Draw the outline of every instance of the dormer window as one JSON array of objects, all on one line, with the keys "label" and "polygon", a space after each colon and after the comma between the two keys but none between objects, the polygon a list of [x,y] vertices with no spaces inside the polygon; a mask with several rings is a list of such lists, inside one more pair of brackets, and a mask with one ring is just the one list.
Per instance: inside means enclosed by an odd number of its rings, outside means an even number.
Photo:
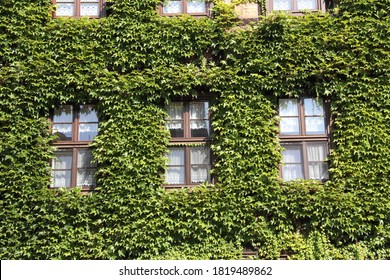
[{"label": "dormer window", "polygon": [[102,17],[104,0],[53,0],[53,4],[56,6],[56,10],[54,14],[55,17],[74,17],[76,18],[81,17],[98,18]]},{"label": "dormer window", "polygon": [[195,16],[207,16],[208,14],[209,9],[209,5],[210,4],[205,1],[197,0],[168,0],[170,1],[165,1],[161,7],[160,8],[160,14],[164,16],[174,16],[182,14],[187,14]]}]

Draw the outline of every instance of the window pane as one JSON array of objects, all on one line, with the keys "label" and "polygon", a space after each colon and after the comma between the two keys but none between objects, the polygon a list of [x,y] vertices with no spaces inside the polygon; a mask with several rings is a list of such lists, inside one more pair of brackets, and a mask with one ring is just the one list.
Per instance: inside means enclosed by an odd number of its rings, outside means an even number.
[{"label": "window pane", "polygon": [[52,172],[52,178],[51,187],[54,188],[67,187],[71,187],[71,171],[61,170],[55,170],[53,171]]},{"label": "window pane", "polygon": [[301,146],[299,145],[283,145],[281,146],[285,149],[282,152],[283,159],[283,163],[301,163]]},{"label": "window pane", "polygon": [[183,125],[184,127],[184,121],[167,121],[166,124],[167,129],[171,132],[170,133],[171,137],[184,137],[184,130]]},{"label": "window pane", "polygon": [[72,140],[72,124],[54,124],[53,127],[53,134],[57,135],[61,141],[68,141]]},{"label": "window pane", "polygon": [[96,170],[94,169],[79,169],[77,173],[77,186],[94,186],[96,185],[95,174]]},{"label": "window pane", "polygon": [[306,117],[305,120],[306,130],[306,134],[325,134],[325,125],[324,118],[322,117]]},{"label": "window pane", "polygon": [[194,1],[189,0],[188,2],[187,11],[189,13],[205,13],[206,11],[206,2],[204,1],[198,1],[194,0]]},{"label": "window pane", "polygon": [[80,107],[80,114],[79,121],[82,122],[98,122],[97,112],[96,111],[94,107],[95,106],[87,105],[83,105],[81,106]]},{"label": "window pane", "polygon": [[298,116],[298,100],[296,99],[280,99],[279,102],[279,116]]},{"label": "window pane", "polygon": [[169,184],[184,184],[185,182],[185,168],[183,167],[173,166],[175,167],[168,167],[168,169],[166,171],[166,182]]},{"label": "window pane", "polygon": [[173,102],[166,107],[169,118],[166,122],[166,126],[169,131],[170,131],[171,137],[184,137],[184,122],[183,118],[184,112],[184,104],[181,102]]},{"label": "window pane", "polygon": [[208,114],[209,102],[191,102],[190,105],[190,119],[208,119]]},{"label": "window pane", "polygon": [[298,9],[301,10],[306,9],[313,10],[317,10],[318,8],[317,4],[317,0],[298,0]]},{"label": "window pane", "polygon": [[93,158],[92,153],[90,149],[78,149],[77,154],[77,167],[79,168],[96,167],[96,163],[94,161],[93,163]]},{"label": "window pane", "polygon": [[[58,3],[58,1],[57,0],[56,16],[74,16],[74,4],[70,3]],[[72,1],[68,1],[66,2],[70,2]]]},{"label": "window pane", "polygon": [[305,116],[324,116],[324,110],[323,101],[322,99],[306,98],[304,100],[304,106]]},{"label": "window pane", "polygon": [[309,179],[324,180],[328,179],[329,178],[328,171],[328,166],[326,162],[320,162],[318,163],[309,163]]},{"label": "window pane", "polygon": [[210,164],[210,151],[209,147],[192,147],[190,148],[191,158],[191,164]]},{"label": "window pane", "polygon": [[185,158],[184,160],[185,155],[184,148],[170,148],[167,154],[168,160],[168,165],[183,165],[184,167],[185,162]]},{"label": "window pane", "polygon": [[60,106],[60,107],[55,109],[54,111],[53,122],[56,123],[72,123],[73,121],[73,107],[68,105],[63,105],[65,106]]},{"label": "window pane", "polygon": [[99,16],[99,4],[97,3],[81,3],[80,6],[80,16]]},{"label": "window pane", "polygon": [[273,9],[276,10],[291,10],[292,8],[292,4],[291,6],[292,0],[274,0],[273,5]]},{"label": "window pane", "polygon": [[326,143],[308,143],[307,146],[308,161],[310,162],[313,161],[325,161],[326,157]]},{"label": "window pane", "polygon": [[299,179],[303,179],[302,165],[300,164],[287,164],[282,166],[282,174],[283,180],[287,181],[292,180]]},{"label": "window pane", "polygon": [[210,175],[209,166],[199,165],[201,166],[193,165],[191,167],[191,181],[192,183],[196,183],[209,182],[210,180]]},{"label": "window pane", "polygon": [[80,124],[79,127],[79,141],[92,141],[95,136],[97,135],[98,129],[98,124],[96,123],[90,123],[86,124]]},{"label": "window pane", "polygon": [[208,137],[210,136],[209,121],[207,120],[203,120],[193,121],[194,120],[190,121],[191,137]]},{"label": "window pane", "polygon": [[55,169],[71,169],[72,167],[72,150],[66,151],[62,151],[64,150],[60,151],[55,151],[54,154],[56,156],[53,160],[52,158],[52,168]]},{"label": "window pane", "polygon": [[171,14],[177,13],[181,13],[182,9],[181,5],[181,1],[169,1],[169,2],[164,4],[163,8],[163,12],[166,13],[173,13]]},{"label": "window pane", "polygon": [[282,118],[280,121],[280,133],[283,134],[292,135],[296,135],[300,133],[299,126],[299,121],[298,117],[294,118]]}]

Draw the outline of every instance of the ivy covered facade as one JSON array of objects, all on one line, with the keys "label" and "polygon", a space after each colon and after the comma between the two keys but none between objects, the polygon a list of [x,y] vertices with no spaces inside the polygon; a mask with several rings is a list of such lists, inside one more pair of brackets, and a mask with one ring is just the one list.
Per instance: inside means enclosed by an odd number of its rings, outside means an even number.
[{"label": "ivy covered facade", "polygon": [[[332,1],[318,1],[327,5],[328,12],[299,11],[301,16],[291,15],[296,10],[269,11],[270,1],[255,1],[261,15],[245,25],[234,12],[241,6],[223,1],[209,1],[205,14],[172,16],[172,10],[166,9],[167,16],[161,15],[162,3],[158,0],[113,0],[88,2],[88,9],[81,6],[83,1],[57,1],[57,8],[48,0],[3,0],[0,9],[0,255],[2,259],[241,259],[244,251],[256,252],[253,258],[276,259],[285,253],[291,259],[390,259],[390,25],[388,0],[348,0]],[[76,18],[56,14],[60,3],[78,3]],[[103,9],[95,20],[83,15],[87,10],[94,14],[96,4]]]}]

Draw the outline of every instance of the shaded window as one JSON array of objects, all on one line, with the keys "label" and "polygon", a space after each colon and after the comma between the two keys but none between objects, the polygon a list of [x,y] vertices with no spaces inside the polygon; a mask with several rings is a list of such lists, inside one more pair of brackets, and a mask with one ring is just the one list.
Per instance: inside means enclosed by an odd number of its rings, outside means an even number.
[{"label": "shaded window", "polygon": [[312,11],[324,11],[325,7],[325,0],[268,0],[268,10],[271,11],[284,11],[294,13],[299,13],[305,10]]},{"label": "shaded window", "polygon": [[98,132],[98,118],[94,106],[90,105],[82,105],[78,106],[70,105],[64,105],[55,109],[51,118],[52,124],[52,133],[59,138],[53,142],[53,146],[57,149],[54,152],[55,158],[52,159],[52,180],[51,187],[53,188],[78,186],[88,190],[96,185],[95,177],[96,165],[93,160],[92,153],[89,146]]},{"label": "shaded window", "polygon": [[52,1],[56,8],[54,16],[57,17],[83,17],[98,18],[103,16],[103,6],[106,2],[103,0],[54,0]]},{"label": "shaded window", "polygon": [[282,158],[281,174],[283,179],[287,181],[297,179],[307,179],[326,180],[329,178],[327,161],[329,137],[329,120],[326,105],[321,98],[314,98],[304,97],[295,99],[291,98],[283,98],[279,100],[279,109],[280,127],[279,138],[283,149],[282,154]]},{"label": "shaded window", "polygon": [[210,150],[210,138],[209,101],[197,101],[191,102],[185,101],[183,102],[173,102],[166,106],[168,117],[166,120],[166,126],[171,135],[170,146],[166,155],[168,159],[168,164],[166,172],[165,180],[167,184],[173,187],[179,185],[194,185],[211,181],[210,174],[211,159]]},{"label": "shaded window", "polygon": [[169,1],[164,1],[164,2],[160,8],[160,14],[166,16],[173,16],[183,14],[188,14],[196,16],[207,16],[209,11],[209,4],[207,1],[187,0],[171,0]]}]

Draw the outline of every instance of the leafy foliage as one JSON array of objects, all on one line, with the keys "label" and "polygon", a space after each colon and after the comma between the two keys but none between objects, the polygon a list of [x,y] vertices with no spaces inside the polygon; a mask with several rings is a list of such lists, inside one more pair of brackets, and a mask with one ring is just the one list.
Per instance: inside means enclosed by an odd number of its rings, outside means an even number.
[{"label": "leafy foliage", "polygon": [[[343,0],[332,15],[307,14],[299,18],[276,12],[242,29],[234,13],[234,5],[245,1],[236,1],[231,5],[214,0],[213,18],[160,17],[155,10],[160,0],[109,0],[109,17],[96,20],[50,17],[54,9],[49,0],[3,0],[0,9],[0,248],[0,258],[22,259],[238,259],[243,247],[258,249],[259,258],[278,259],[281,252],[289,252],[292,259],[388,259],[390,255],[390,42],[389,1]],[[330,154],[331,178],[325,185],[315,181],[282,182],[277,171],[282,152],[277,137],[276,105],[278,96],[297,96],[301,94],[331,98],[334,148]],[[215,157],[213,172],[218,179],[216,184],[207,184],[191,189],[165,191],[162,186],[166,160],[163,156],[169,141],[169,133],[164,128],[164,103],[175,97],[212,95],[213,153]],[[98,165],[98,189],[86,196],[79,189],[49,190],[50,175],[49,162],[53,155],[47,118],[51,108],[64,103],[97,103],[100,116],[99,134],[91,146]]]}]

